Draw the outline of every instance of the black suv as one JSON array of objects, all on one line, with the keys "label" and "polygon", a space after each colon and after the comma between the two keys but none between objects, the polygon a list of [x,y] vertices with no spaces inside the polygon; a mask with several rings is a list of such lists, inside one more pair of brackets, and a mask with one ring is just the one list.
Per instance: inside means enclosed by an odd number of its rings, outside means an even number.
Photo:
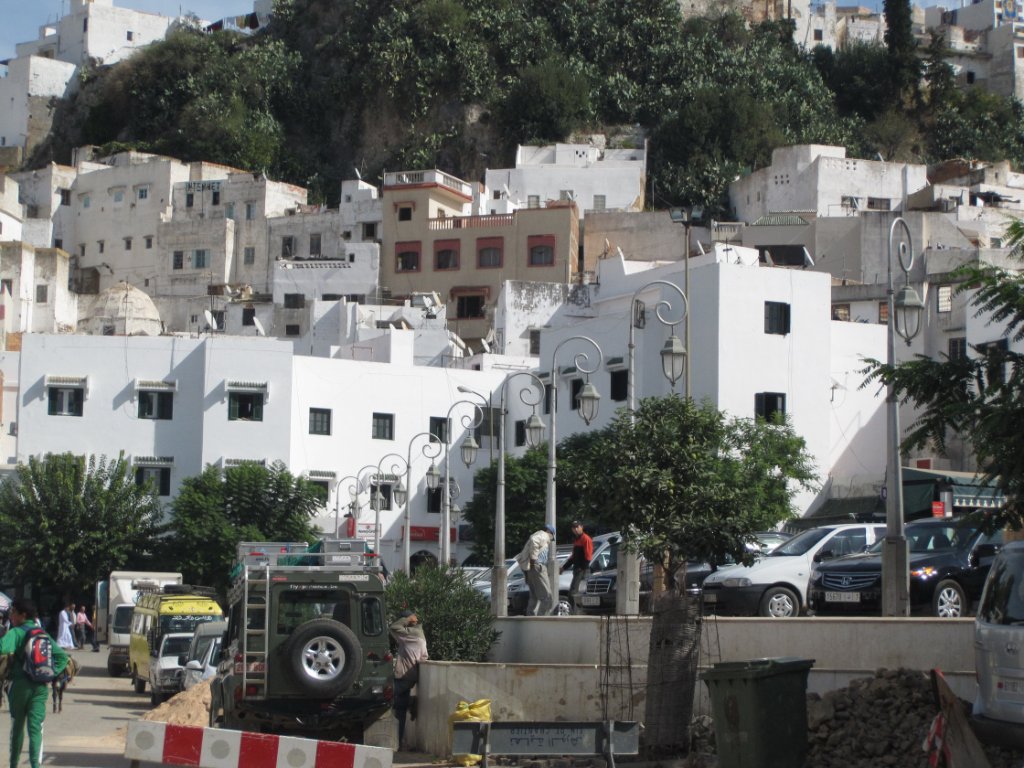
[{"label": "black suv", "polygon": [[[977,523],[969,519],[939,518],[911,522],[904,527],[909,549],[910,593],[911,611],[946,618],[954,618],[968,615],[973,603],[979,599],[989,569],[1002,544],[1002,530],[989,535],[983,534]],[[881,612],[882,540],[865,552],[818,563],[812,570],[808,593],[810,607],[817,614],[852,614],[875,615]]]},{"label": "black suv", "polygon": [[382,569],[367,551],[364,541],[326,540],[308,548],[305,543],[240,543],[229,599],[230,603],[227,635],[218,670],[211,687],[210,725],[239,730],[314,736],[319,739],[361,741],[364,729],[388,711],[393,693],[393,671],[385,615]]}]

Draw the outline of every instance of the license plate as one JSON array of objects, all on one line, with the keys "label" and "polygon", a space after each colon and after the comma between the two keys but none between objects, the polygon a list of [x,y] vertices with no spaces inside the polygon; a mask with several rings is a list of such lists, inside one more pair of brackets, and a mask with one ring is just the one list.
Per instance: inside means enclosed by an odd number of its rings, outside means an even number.
[{"label": "license plate", "polygon": [[825,601],[828,602],[851,603],[860,603],[860,592],[837,592],[829,591],[825,593]]},{"label": "license plate", "polygon": [[584,606],[600,606],[600,597],[597,595],[580,595],[580,604]]},{"label": "license plate", "polygon": [[709,603],[717,603],[717,594],[712,592],[704,592],[703,596],[704,602]]},{"label": "license plate", "polygon": [[1024,693],[1024,680],[1016,679],[1004,679],[1000,678],[997,685],[999,690],[1006,693],[1018,695]]}]

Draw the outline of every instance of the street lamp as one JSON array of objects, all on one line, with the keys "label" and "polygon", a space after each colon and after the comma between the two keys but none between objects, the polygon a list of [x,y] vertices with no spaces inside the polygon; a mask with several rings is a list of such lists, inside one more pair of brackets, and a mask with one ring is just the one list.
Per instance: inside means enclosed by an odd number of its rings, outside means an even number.
[{"label": "street lamp", "polygon": [[[685,232],[684,277],[684,292],[687,297],[690,293],[689,280],[690,232],[693,224],[702,221],[704,214],[703,206],[695,205],[690,207],[670,208],[670,217],[672,221],[683,225]],[[688,316],[685,325],[685,349],[691,349],[690,326]],[[686,393],[689,397],[690,387],[690,366],[686,366]]]},{"label": "street lamp", "polygon": [[[451,554],[449,529],[451,518],[451,480],[450,451],[453,431],[449,428],[444,440],[445,466],[444,487],[442,491],[442,524],[439,533],[439,548],[440,562],[444,567],[448,567]],[[461,446],[460,451],[462,461],[468,469],[475,461],[479,447],[472,433],[482,423],[484,415],[481,406],[471,400],[461,399],[453,403],[447,413],[445,424],[450,426],[453,411],[461,405],[469,405],[474,409],[472,415],[464,414],[460,417],[462,428],[468,433]],[[428,483],[432,482],[428,471]],[[465,391],[460,386],[459,391]]]},{"label": "street lamp", "polygon": [[354,520],[358,513],[358,496],[360,492],[359,479],[356,475],[348,475],[339,480],[337,486],[337,493],[335,513],[335,536],[341,538],[339,513],[341,489],[346,480],[352,480],[356,484],[348,486],[349,495],[351,500],[348,505],[353,514]]},{"label": "street lamp", "polygon": [[[431,459],[431,464],[425,476],[427,486],[429,490],[436,490],[439,473],[433,460],[441,454],[441,435],[436,435],[428,431],[416,434],[409,441],[406,460],[406,477],[405,486],[411,497],[412,493],[412,481],[411,474],[413,446],[416,440],[422,437],[430,438],[421,450],[423,455]],[[411,540],[410,536],[411,520],[411,503],[406,503],[404,511],[403,542],[403,567],[406,574],[410,576]]]},{"label": "street lamp", "polygon": [[[377,557],[381,558],[380,545],[380,514],[385,500],[381,491],[383,477],[389,476],[397,478],[391,489],[392,499],[397,506],[404,506],[407,500],[407,489],[402,481],[402,475],[408,473],[409,466],[398,453],[389,453],[382,457],[378,463],[375,477],[376,483],[371,485],[371,508],[375,513],[374,552]],[[385,473],[385,464],[389,459],[393,459],[390,468],[390,472]],[[401,464],[405,464],[404,471]]]},{"label": "street lamp", "polygon": [[[903,528],[903,502],[898,402],[892,380],[887,383],[887,432],[888,458],[886,493],[886,535],[882,546],[883,569],[882,607],[884,616],[905,616],[909,614],[909,573],[907,543]],[[914,261],[912,236],[905,220],[897,216],[889,229],[887,272],[887,364],[891,369],[895,364],[895,338],[897,334],[905,340],[908,346],[920,330],[923,305],[917,293],[909,284],[909,273]],[[897,251],[899,265],[904,274],[905,284],[896,295],[893,285],[893,253],[897,227],[902,229],[902,237]]]},{"label": "street lamp", "polygon": [[[685,369],[684,396],[690,397],[690,381],[686,347],[675,333],[675,326],[685,320],[687,332],[689,328],[689,307],[686,293],[675,284],[665,280],[655,280],[645,284],[634,292],[629,310],[628,363],[628,405],[631,427],[636,424],[635,333],[639,318],[638,299],[642,292],[656,286],[670,289],[677,294],[681,303],[679,318],[671,321],[664,313],[673,310],[673,304],[667,299],[660,299],[653,310],[657,321],[670,329],[670,334],[660,353],[663,373],[673,390]],[[617,581],[620,587],[616,592],[616,612],[620,615],[637,615],[639,611],[639,560],[636,554],[620,548]],[[689,226],[687,222],[687,250],[689,241]]]},{"label": "street lamp", "polygon": [[[599,346],[592,338],[580,334],[562,340],[552,352],[550,372],[551,380],[551,434],[548,447],[549,456],[547,477],[546,524],[556,530],[556,492],[557,394],[559,373],[556,366],[557,357],[560,350],[565,344],[575,341],[582,341],[591,345],[596,353],[596,363],[591,367],[585,367],[590,359],[588,353],[581,351],[574,355],[574,368],[585,376],[584,384],[578,396],[578,409],[581,417],[588,426],[597,415],[600,396],[596,388],[589,380],[590,375],[598,370],[603,360],[603,354]],[[557,601],[558,589],[556,552],[556,537],[553,536],[549,545],[548,562],[548,577],[553,599]],[[542,613],[549,612],[551,605],[541,608]]]}]

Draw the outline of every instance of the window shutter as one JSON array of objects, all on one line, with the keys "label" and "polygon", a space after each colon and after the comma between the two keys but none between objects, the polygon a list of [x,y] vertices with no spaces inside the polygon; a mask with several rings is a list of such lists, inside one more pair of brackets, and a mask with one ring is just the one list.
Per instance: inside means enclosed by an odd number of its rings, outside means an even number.
[{"label": "window shutter", "polygon": [[57,415],[59,408],[59,390],[54,387],[50,387],[48,390],[48,415]]},{"label": "window shutter", "polygon": [[159,491],[159,496],[170,496],[170,468],[161,468],[160,472]]},{"label": "window shutter", "polygon": [[791,305],[787,303],[782,305],[782,326],[784,334],[789,334],[791,329]]},{"label": "window shutter", "polygon": [[263,396],[261,395],[254,396],[253,409],[253,420],[258,421],[263,421]]},{"label": "window shutter", "polygon": [[765,413],[765,397],[764,393],[755,393],[755,415],[764,417]]},{"label": "window shutter", "polygon": [[79,416],[83,415],[84,395],[84,390],[80,388],[76,388],[72,390],[72,411],[74,415]]},{"label": "window shutter", "polygon": [[172,419],[173,415],[173,394],[169,392],[160,393],[158,397],[158,415],[160,419]]},{"label": "window shutter", "polygon": [[239,398],[233,394],[229,396],[229,420],[237,420],[239,417]]}]

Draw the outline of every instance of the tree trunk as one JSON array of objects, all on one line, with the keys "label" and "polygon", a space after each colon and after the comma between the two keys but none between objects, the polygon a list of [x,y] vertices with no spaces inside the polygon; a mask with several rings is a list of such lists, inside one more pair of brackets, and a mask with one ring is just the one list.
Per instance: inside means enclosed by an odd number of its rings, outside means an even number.
[{"label": "tree trunk", "polygon": [[701,636],[702,611],[700,601],[673,589],[652,597],[652,614],[646,695],[644,745],[646,752],[652,756],[684,755],[689,751],[689,730],[692,714]]}]

